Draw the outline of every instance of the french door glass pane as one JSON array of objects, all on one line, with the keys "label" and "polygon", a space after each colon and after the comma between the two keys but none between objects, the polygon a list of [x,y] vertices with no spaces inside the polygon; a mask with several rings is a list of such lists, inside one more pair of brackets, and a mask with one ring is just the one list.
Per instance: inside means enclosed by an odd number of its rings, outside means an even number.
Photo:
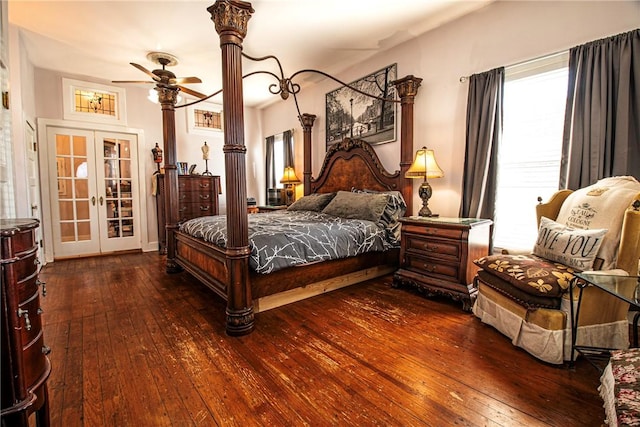
[{"label": "french door glass pane", "polygon": [[104,139],[104,150],[105,182],[107,211],[108,237],[113,238],[125,237],[133,235],[133,221],[122,219],[134,217],[131,184],[131,163],[130,142],[126,140],[110,139]]}]

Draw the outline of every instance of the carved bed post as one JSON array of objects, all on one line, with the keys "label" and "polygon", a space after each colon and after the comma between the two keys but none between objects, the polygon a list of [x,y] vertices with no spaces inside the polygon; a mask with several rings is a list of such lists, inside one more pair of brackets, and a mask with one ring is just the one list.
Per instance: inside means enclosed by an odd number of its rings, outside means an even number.
[{"label": "carved bed post", "polygon": [[249,334],[254,328],[254,309],[252,299],[248,263],[250,252],[248,237],[248,222],[246,192],[246,149],[244,139],[243,92],[242,75],[242,42],[246,35],[247,23],[254,11],[250,2],[231,0],[219,0],[207,9],[210,13],[220,40],[222,55],[222,73],[224,124],[224,141],[227,213],[227,267],[229,278],[227,287],[226,333],[235,336]]},{"label": "carved bed post", "polygon": [[[414,99],[423,79],[409,75],[392,83],[396,88],[401,101],[401,157],[400,161],[401,175],[403,177],[413,161],[414,147],[413,141]],[[407,215],[413,215],[413,194],[412,179],[407,178],[403,178],[401,191],[407,205]]]},{"label": "carved bed post", "polygon": [[177,161],[175,127],[175,105],[179,88],[162,86],[158,84],[156,88],[161,106],[162,110],[163,130],[163,135],[165,159],[164,169],[165,201],[165,229],[167,246],[166,273],[173,273],[181,271],[181,267],[176,263],[176,252],[174,235],[179,220],[178,211],[178,182]]},{"label": "carved bed post", "polygon": [[311,132],[316,116],[316,115],[305,113],[298,117],[303,128],[304,142],[303,146],[304,158],[303,185],[304,183],[304,195],[309,195],[311,191],[312,164],[311,163]]}]

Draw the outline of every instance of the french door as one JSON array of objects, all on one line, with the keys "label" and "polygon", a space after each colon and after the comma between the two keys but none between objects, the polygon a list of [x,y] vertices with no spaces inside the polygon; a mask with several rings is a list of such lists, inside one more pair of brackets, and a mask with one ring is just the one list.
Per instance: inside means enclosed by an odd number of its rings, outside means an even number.
[{"label": "french door", "polygon": [[66,257],[95,254],[141,248],[141,239],[137,165],[137,135],[132,134],[49,127],[47,138],[51,147],[55,147],[55,153],[49,154],[50,187],[53,225],[54,257]]}]

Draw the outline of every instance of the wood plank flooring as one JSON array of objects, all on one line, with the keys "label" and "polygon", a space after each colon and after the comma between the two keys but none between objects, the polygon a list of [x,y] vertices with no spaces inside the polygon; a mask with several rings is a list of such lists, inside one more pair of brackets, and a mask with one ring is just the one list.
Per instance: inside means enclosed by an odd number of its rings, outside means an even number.
[{"label": "wood plank flooring", "polygon": [[224,334],[224,302],[186,273],[166,275],[163,258],[154,252],[60,261],[44,266],[41,276],[47,284],[48,295],[43,299],[45,343],[52,348],[49,386],[52,426],[331,426],[601,426],[605,415],[597,389],[600,374],[582,359],[573,370],[547,365],[511,345],[508,339],[461,309],[461,304],[442,298],[427,299],[409,290],[392,288],[390,275],[258,314],[255,333],[237,339]]}]

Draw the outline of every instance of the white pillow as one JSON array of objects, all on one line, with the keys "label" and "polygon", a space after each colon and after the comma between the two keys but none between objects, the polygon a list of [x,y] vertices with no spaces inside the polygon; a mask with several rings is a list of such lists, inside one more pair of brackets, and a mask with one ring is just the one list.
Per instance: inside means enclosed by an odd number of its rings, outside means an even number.
[{"label": "white pillow", "polygon": [[567,227],[552,220],[545,217],[541,217],[538,237],[533,249],[533,254],[565,265],[582,271],[591,269],[599,249],[603,241],[603,237],[607,233],[607,229],[581,230]]},{"label": "white pillow", "polygon": [[602,269],[615,269],[624,213],[633,201],[635,196],[640,192],[640,184],[633,176],[620,176],[602,179],[590,186],[575,191],[565,200],[556,219],[558,223],[577,229],[608,229],[598,255],[603,261]]}]

